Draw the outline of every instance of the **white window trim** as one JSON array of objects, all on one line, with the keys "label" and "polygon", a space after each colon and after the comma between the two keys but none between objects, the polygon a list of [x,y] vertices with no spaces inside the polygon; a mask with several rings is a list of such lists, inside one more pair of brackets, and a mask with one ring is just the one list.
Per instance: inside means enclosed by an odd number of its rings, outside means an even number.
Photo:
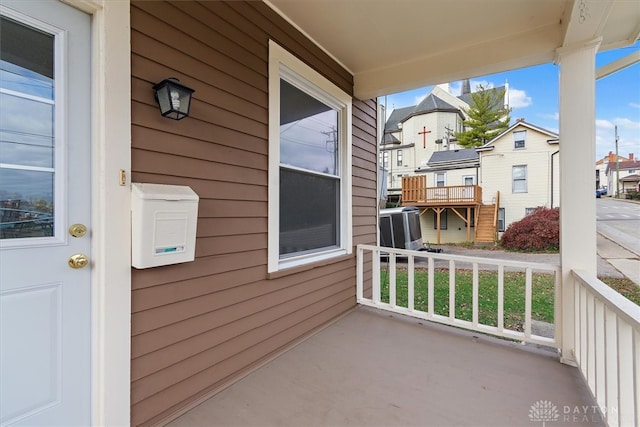
[{"label": "white window trim", "polygon": [[[352,98],[320,74],[270,39],[269,44],[269,163],[268,196],[268,272],[270,273],[293,267],[296,267],[352,253],[352,139],[351,134],[352,112]],[[339,174],[341,179],[339,224],[340,228],[340,247],[317,252],[280,259],[279,248],[279,212],[280,190],[279,186],[280,166],[280,79],[284,76],[289,81],[316,98],[342,112],[339,119],[339,134],[343,136],[344,143],[340,145],[339,166]]]},{"label": "white window trim", "polygon": [[462,185],[467,185],[465,182],[467,178],[471,178],[472,182],[473,183],[469,185],[476,185],[476,176],[474,175],[463,175],[462,178]]},{"label": "white window trim", "polygon": [[[517,194],[529,193],[528,192],[528,166],[526,165],[513,165],[512,168],[512,193]],[[525,174],[524,179],[518,180],[519,181],[524,181],[525,185],[525,189],[522,191],[516,191],[515,186],[516,179],[515,178],[513,172],[515,167],[524,167],[525,169]]]},{"label": "white window trim", "polygon": [[[522,150],[526,148],[526,130],[519,130],[513,132],[513,138],[514,150]],[[522,140],[516,140],[516,134],[520,134],[521,132],[524,136]],[[516,144],[517,141],[522,141],[522,147],[517,147]]]},{"label": "white window trim", "polygon": [[443,177],[443,187],[446,187],[447,185],[447,176],[446,172],[434,172],[434,186],[437,187],[438,187],[438,175],[442,175]]}]

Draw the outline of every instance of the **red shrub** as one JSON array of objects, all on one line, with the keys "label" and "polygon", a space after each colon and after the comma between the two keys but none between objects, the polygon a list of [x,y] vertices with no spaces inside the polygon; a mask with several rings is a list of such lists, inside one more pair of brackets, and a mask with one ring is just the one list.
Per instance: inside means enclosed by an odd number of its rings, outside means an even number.
[{"label": "red shrub", "polygon": [[528,251],[559,250],[559,210],[539,207],[532,213],[525,217],[521,220],[510,224],[502,236],[501,243],[507,249]]}]

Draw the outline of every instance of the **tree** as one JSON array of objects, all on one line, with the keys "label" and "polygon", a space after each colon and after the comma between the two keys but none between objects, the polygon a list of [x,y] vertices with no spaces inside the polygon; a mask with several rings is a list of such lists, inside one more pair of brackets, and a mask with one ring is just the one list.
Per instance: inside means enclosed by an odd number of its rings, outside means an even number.
[{"label": "tree", "polygon": [[509,128],[510,118],[509,114],[511,109],[504,106],[505,89],[485,89],[482,85],[478,85],[476,92],[471,93],[471,98],[472,102],[468,108],[462,108],[467,117],[463,122],[463,124],[466,130],[462,132],[456,132],[455,135],[460,145],[466,148],[471,148],[481,146]]}]

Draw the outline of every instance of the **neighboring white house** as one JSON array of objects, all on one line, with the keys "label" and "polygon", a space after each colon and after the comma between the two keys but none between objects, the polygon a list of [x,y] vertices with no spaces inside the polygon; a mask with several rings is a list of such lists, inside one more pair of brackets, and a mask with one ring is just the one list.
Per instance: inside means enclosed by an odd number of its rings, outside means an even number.
[{"label": "neighboring white house", "polygon": [[[613,187],[609,185],[609,178],[607,174],[607,170],[610,163],[615,166],[616,158],[616,154],[610,151],[608,155],[596,161],[596,189],[607,189],[608,195],[613,195],[615,191],[615,181]],[[631,159],[618,155],[617,159],[621,162],[629,161]],[[634,153],[630,154],[630,158],[633,158],[633,154]]]},{"label": "neighboring white house", "polygon": [[[475,221],[484,215],[481,209],[476,219],[476,208],[490,208],[491,222],[496,219],[494,204],[498,203],[497,228],[493,232],[501,233],[512,223],[521,219],[538,207],[559,208],[559,141],[558,134],[526,122],[520,119],[497,137],[480,147],[473,149],[460,149],[434,152],[424,168],[416,171],[416,175],[425,174],[424,186],[428,189],[425,202],[418,201],[415,205],[421,207],[421,224],[423,240],[427,242],[453,243],[474,240],[474,231]],[[440,200],[438,187],[447,187],[449,191],[443,189],[442,195],[448,195]],[[440,214],[440,229],[438,233],[437,220]],[[460,186],[470,186],[462,188],[454,188]],[[449,194],[455,194],[452,199]]]},{"label": "neighboring white house", "polygon": [[[640,162],[635,157],[633,153],[630,153],[628,161],[609,162],[606,169],[605,174],[608,180],[609,186],[608,194],[615,197],[618,190],[621,195],[633,190],[637,191],[640,180]],[[615,184],[617,180],[619,184]]]},{"label": "neighboring white house", "polygon": [[504,132],[478,149],[480,160],[480,179],[479,184],[483,190],[483,203],[491,203],[499,191],[499,210],[498,231],[502,232],[512,223],[519,220],[538,207],[559,208],[559,139],[558,134],[526,122],[520,119]]}]

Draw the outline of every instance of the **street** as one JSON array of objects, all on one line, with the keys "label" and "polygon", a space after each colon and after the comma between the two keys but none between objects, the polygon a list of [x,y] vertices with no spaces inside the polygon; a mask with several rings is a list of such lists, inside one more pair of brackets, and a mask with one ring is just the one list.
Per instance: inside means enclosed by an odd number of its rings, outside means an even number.
[{"label": "street", "polygon": [[640,256],[640,204],[627,201],[619,200],[607,197],[596,199],[596,205],[597,231],[624,248]]}]

